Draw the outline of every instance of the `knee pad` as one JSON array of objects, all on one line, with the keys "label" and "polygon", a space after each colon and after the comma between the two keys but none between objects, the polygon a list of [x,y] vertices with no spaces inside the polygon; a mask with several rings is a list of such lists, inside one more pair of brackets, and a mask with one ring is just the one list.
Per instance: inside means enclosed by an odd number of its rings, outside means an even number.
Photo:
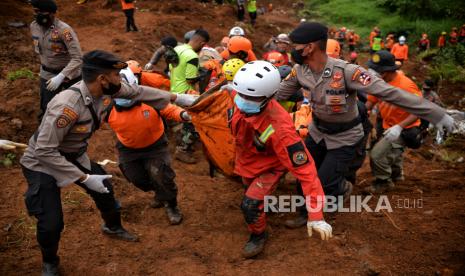
[{"label": "knee pad", "polygon": [[242,211],[247,224],[255,224],[263,211],[262,206],[263,201],[249,198],[246,196],[244,196],[241,206]]}]

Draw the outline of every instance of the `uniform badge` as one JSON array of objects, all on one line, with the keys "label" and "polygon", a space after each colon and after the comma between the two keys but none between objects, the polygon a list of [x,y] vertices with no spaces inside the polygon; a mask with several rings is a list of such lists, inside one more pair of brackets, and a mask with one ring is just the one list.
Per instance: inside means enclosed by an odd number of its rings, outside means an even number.
[{"label": "uniform badge", "polygon": [[361,73],[358,79],[358,83],[359,82],[364,86],[366,86],[371,83],[371,76],[370,76],[366,73]]},{"label": "uniform badge", "polygon": [[334,89],[339,89],[343,87],[343,84],[341,82],[337,81],[334,81],[330,83],[330,87]]},{"label": "uniform badge", "polygon": [[372,57],[373,64],[374,63],[379,63],[380,61],[380,56],[378,54],[374,54]]},{"label": "uniform badge", "polygon": [[87,133],[89,129],[88,128],[87,126],[83,125],[78,125],[80,126],[76,126],[74,129],[74,132],[81,133]]},{"label": "uniform badge", "polygon": [[334,105],[341,104],[342,100],[341,102],[341,97],[339,96],[329,96],[329,100],[328,98],[329,104]]},{"label": "uniform badge", "polygon": [[288,154],[292,164],[295,167],[299,167],[309,162],[309,158],[305,150],[305,148],[302,142],[303,141],[300,141],[296,143],[287,147]]},{"label": "uniform badge", "polygon": [[54,29],[51,33],[51,39],[53,40],[57,40],[59,39],[59,35],[58,30]]},{"label": "uniform badge", "polygon": [[69,108],[65,107],[63,110],[62,114],[57,118],[56,125],[59,128],[64,128],[70,124],[72,122],[78,118],[78,117],[77,113],[73,110]]},{"label": "uniform badge", "polygon": [[334,81],[338,81],[342,80],[343,77],[342,72],[338,71],[334,73],[332,78]]},{"label": "uniform badge", "polygon": [[357,69],[352,76],[352,81],[355,81],[361,73],[362,72],[358,69]]},{"label": "uniform badge", "polygon": [[65,40],[65,41],[69,42],[73,40],[73,37],[70,30],[68,29],[64,29],[63,32],[63,36]]},{"label": "uniform badge", "polygon": [[343,108],[342,110],[342,105],[333,105],[335,106],[331,106],[331,111],[334,113],[338,113],[342,112]]},{"label": "uniform badge", "polygon": [[328,68],[324,69],[324,71],[322,77],[326,77],[324,78],[330,77],[332,72],[331,68]]}]

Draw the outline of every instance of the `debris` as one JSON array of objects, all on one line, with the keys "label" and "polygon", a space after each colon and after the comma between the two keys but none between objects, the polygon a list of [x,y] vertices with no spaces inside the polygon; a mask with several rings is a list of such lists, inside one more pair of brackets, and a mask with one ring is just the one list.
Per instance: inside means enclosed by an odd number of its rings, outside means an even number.
[{"label": "debris", "polygon": [[106,159],[102,161],[99,161],[96,163],[102,166],[106,166],[108,164],[114,164],[114,165],[118,164],[117,162],[107,159]]},{"label": "debris", "polygon": [[16,28],[21,28],[26,27],[26,23],[25,23],[21,21],[12,21],[7,23],[8,25],[8,26]]}]

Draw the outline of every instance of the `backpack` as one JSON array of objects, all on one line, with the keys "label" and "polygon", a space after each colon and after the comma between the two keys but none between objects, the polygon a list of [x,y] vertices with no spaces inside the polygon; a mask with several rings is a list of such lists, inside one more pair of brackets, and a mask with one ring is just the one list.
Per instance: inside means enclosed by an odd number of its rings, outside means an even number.
[{"label": "backpack", "polygon": [[179,64],[179,57],[177,53],[174,49],[174,48],[169,46],[165,46],[166,48],[166,50],[164,54],[164,57],[167,64],[171,64],[174,68],[175,67]]}]

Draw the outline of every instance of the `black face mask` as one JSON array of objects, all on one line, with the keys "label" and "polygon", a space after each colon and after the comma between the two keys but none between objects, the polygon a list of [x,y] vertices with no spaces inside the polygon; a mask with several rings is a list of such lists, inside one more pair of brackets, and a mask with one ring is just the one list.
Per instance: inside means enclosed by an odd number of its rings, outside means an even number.
[{"label": "black face mask", "polygon": [[102,90],[104,95],[108,95],[111,96],[117,93],[121,90],[121,83],[117,84],[119,85],[114,84],[111,82],[109,82],[109,87],[107,88],[103,86],[102,85]]},{"label": "black face mask", "polygon": [[46,27],[50,26],[52,19],[50,14],[38,13],[36,14],[35,15],[35,19],[38,24],[42,26]]},{"label": "black face mask", "polygon": [[301,49],[297,50],[296,49],[292,49],[291,53],[291,57],[294,62],[300,65],[304,64],[305,58],[302,54],[304,50],[304,48]]}]

